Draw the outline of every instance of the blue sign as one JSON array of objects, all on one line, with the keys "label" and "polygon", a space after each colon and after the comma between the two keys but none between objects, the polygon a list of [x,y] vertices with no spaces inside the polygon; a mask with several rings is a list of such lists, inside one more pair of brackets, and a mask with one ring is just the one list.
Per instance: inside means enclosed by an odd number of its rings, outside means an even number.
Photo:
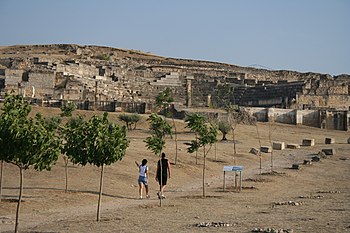
[{"label": "blue sign", "polygon": [[242,171],[243,170],[243,166],[224,166],[223,170],[224,172],[235,171]]}]

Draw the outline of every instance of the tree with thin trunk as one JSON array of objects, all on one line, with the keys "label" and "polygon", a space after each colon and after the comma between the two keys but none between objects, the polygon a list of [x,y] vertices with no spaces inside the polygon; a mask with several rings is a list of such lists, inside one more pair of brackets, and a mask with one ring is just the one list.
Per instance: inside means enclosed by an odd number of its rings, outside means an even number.
[{"label": "tree with thin trunk", "polygon": [[[212,124],[208,124],[207,120],[202,116],[198,114],[193,114],[186,119],[187,125],[192,131],[196,132],[198,136],[197,136],[195,140],[192,140],[190,144],[189,142],[188,153],[192,153],[196,151],[200,148],[203,147],[203,157],[204,155],[203,164],[202,182],[203,188],[203,197],[206,197],[205,188],[205,179],[206,161],[206,157],[211,148],[212,144],[216,142],[217,140],[217,129],[216,125]],[[191,119],[195,119],[195,121],[191,121]]]},{"label": "tree with thin trunk", "polygon": [[[150,124],[151,136],[147,137],[145,140],[147,148],[147,149],[151,150],[154,154],[160,158],[161,158],[161,154],[165,146],[166,141],[165,140],[166,135],[171,135],[172,133],[172,129],[170,125],[169,125],[167,121],[157,114],[153,113],[153,115],[152,113],[148,119],[146,120],[150,122]],[[160,174],[162,174],[162,167],[162,163],[160,163]],[[162,204],[162,198],[159,198],[160,202],[160,207]],[[162,183],[162,175],[160,177],[160,184],[163,184]],[[161,185],[160,186],[160,193],[161,191]]]},{"label": "tree with thin trunk", "polygon": [[226,107],[226,110],[228,114],[228,119],[227,119],[229,123],[231,132],[232,132],[233,146],[233,161],[235,165],[236,163],[237,150],[236,145],[236,131],[237,124],[239,120],[236,113],[236,105],[231,105],[231,104]]},{"label": "tree with thin trunk", "polygon": [[259,145],[259,165],[260,175],[262,172],[262,160],[261,145],[261,140],[259,131],[258,126],[256,123],[256,129]]},{"label": "tree with thin trunk", "polygon": [[[195,138],[197,144],[198,142],[198,132],[200,129],[201,125],[205,120],[203,116],[198,114],[190,114],[186,116],[185,122],[187,123],[186,128],[188,128],[193,132],[195,133]],[[196,164],[197,166],[198,164],[198,147],[196,151],[195,149],[196,156],[195,154]],[[187,145],[191,145],[191,143],[184,143]]]},{"label": "tree with thin trunk", "polygon": [[163,92],[159,93],[156,97],[156,106],[161,109],[166,117],[171,116],[173,125],[174,132],[175,150],[175,159],[174,164],[177,164],[178,152],[178,147],[177,130],[174,117],[174,113],[173,109],[170,109],[171,104],[175,101],[174,100],[172,92],[170,88],[166,88]]},{"label": "tree with thin trunk", "polygon": [[[103,117],[94,116],[88,121],[79,120],[72,125],[72,130],[69,131],[66,140],[65,151],[67,155],[71,157],[71,161],[76,164],[85,165],[88,163],[96,166],[101,167],[100,176],[99,194],[97,212],[97,221],[100,221],[101,204],[102,200],[103,186],[103,178],[105,166],[110,165],[122,159],[126,152],[129,142],[126,137],[126,127],[121,127],[113,123],[108,120],[108,114],[104,113]],[[74,129],[81,133],[80,135],[73,134]]]},{"label": "tree with thin trunk", "polygon": [[31,110],[29,104],[24,101],[23,97],[12,95],[6,95],[3,112],[1,115],[2,120],[0,129],[1,141],[1,160],[15,165],[19,168],[20,178],[20,186],[18,202],[16,212],[15,232],[18,232],[19,226],[19,216],[23,193],[24,179],[24,171],[32,167],[36,170],[40,171],[45,170],[50,170],[57,160],[60,152],[60,142],[58,139],[55,131],[41,115],[37,114],[34,119],[28,117]]},{"label": "tree with thin trunk", "polygon": [[219,120],[217,123],[219,131],[223,134],[221,135],[223,135],[221,140],[223,141],[227,141],[226,135],[231,131],[231,125],[229,121],[225,120]]},{"label": "tree with thin trunk", "polygon": [[0,170],[1,168],[0,173],[0,201],[1,203],[2,196],[2,192],[3,180],[2,182],[3,178],[2,180],[4,167],[4,162],[2,159],[1,161]]},{"label": "tree with thin trunk", "polygon": [[272,139],[272,135],[275,130],[275,128],[271,129],[272,127],[271,123],[272,124],[270,121],[269,126],[269,141],[271,148],[270,161],[270,165],[271,173],[273,173],[274,169],[274,159],[273,161],[274,155],[274,151]]},{"label": "tree with thin trunk", "polygon": [[[61,108],[61,112],[60,116],[64,118],[65,117],[69,117],[69,119],[72,119],[73,112],[77,109],[77,107],[75,103],[70,101],[63,101]],[[65,174],[65,192],[68,192],[68,164],[70,159],[64,152],[62,147],[62,151],[61,151],[64,162]],[[59,138],[64,138],[65,127],[60,127],[58,131],[61,137]],[[65,142],[63,141],[62,143],[64,144]],[[67,122],[66,125],[68,124]]]},{"label": "tree with thin trunk", "polygon": [[65,125],[61,129],[60,133],[63,140],[63,144],[62,151],[65,167],[65,192],[69,191],[68,190],[68,164],[70,160],[74,164],[80,164],[84,166],[88,163],[87,158],[86,150],[82,149],[81,146],[85,143],[84,130],[84,126],[85,122],[81,116],[74,118],[69,118]]}]

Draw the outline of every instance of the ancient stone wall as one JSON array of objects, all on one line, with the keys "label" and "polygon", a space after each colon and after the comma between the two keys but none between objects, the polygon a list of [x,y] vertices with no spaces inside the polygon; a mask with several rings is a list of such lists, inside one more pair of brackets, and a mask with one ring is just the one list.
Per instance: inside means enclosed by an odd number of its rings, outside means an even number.
[{"label": "ancient stone wall", "polygon": [[[32,95],[34,86],[36,95],[40,98],[49,98],[82,100],[117,101],[153,103],[156,96],[167,88],[172,90],[176,104],[183,105],[190,103],[194,107],[224,107],[228,104],[235,104],[249,106],[277,107],[303,109],[320,108],[349,109],[349,75],[344,75],[333,77],[329,75],[313,73],[301,73],[293,71],[275,71],[238,66],[215,62],[200,61],[185,59],[166,58],[142,52],[104,47],[93,46],[63,45],[18,46],[4,47],[0,48],[0,64],[4,74],[0,73],[0,79],[4,80],[6,90],[12,89]],[[186,80],[187,76],[193,77],[189,91]],[[189,101],[187,96],[192,97]]]}]

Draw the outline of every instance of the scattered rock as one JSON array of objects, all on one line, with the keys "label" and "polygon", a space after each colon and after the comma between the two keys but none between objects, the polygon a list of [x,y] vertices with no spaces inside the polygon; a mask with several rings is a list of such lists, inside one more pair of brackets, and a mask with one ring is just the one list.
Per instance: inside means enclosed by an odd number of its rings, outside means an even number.
[{"label": "scattered rock", "polygon": [[216,227],[214,228],[219,227],[227,227],[232,226],[232,224],[223,222],[221,221],[217,222],[202,222],[194,225],[197,227]]},{"label": "scattered rock", "polygon": [[311,161],[315,162],[319,162],[321,159],[318,155],[317,156],[313,156],[311,160]]},{"label": "scattered rock", "polygon": [[325,144],[334,144],[335,143],[335,139],[333,138],[325,138]]},{"label": "scattered rock", "polygon": [[314,146],[315,144],[315,139],[303,139],[302,141],[302,145],[305,146]]},{"label": "scattered rock", "polygon": [[318,154],[319,157],[322,158],[327,158],[326,154],[322,151],[321,150]]},{"label": "scattered rock", "polygon": [[335,154],[335,150],[332,148],[328,148],[330,149],[322,149],[322,153],[323,151],[326,156],[329,155],[334,155]]},{"label": "scattered rock", "polygon": [[273,149],[278,150],[284,150],[285,148],[285,143],[283,142],[273,142],[273,147],[272,145]]},{"label": "scattered rock", "polygon": [[259,150],[255,148],[250,148],[252,149],[248,152],[255,155],[259,155]]},{"label": "scattered rock", "polygon": [[299,206],[303,204],[303,202],[288,201],[284,202],[276,202],[275,201],[274,206],[281,205],[288,205],[295,206]]},{"label": "scattered rock", "polygon": [[252,229],[252,232],[256,232],[269,233],[292,233],[294,232],[293,229],[285,229],[279,228],[281,229],[269,228],[264,229],[262,228],[256,228],[256,227]]},{"label": "scattered rock", "polygon": [[311,165],[312,164],[311,160],[307,159],[305,161],[304,159],[303,165]]},{"label": "scattered rock", "polygon": [[340,191],[319,191],[316,193],[330,193],[332,194],[336,193],[340,193]]},{"label": "scattered rock", "polygon": [[320,195],[312,196],[301,196],[303,195],[299,196],[299,198],[306,199],[320,199],[324,197],[325,196]]},{"label": "scattered rock", "polygon": [[267,146],[261,146],[260,149],[261,152],[266,153],[271,153],[272,151],[271,147]]},{"label": "scattered rock", "polygon": [[300,145],[298,144],[287,144],[287,146],[286,147],[290,149],[299,149],[300,147]]},{"label": "scattered rock", "polygon": [[300,164],[293,164],[292,166],[292,170],[293,169],[299,170],[300,168]]}]

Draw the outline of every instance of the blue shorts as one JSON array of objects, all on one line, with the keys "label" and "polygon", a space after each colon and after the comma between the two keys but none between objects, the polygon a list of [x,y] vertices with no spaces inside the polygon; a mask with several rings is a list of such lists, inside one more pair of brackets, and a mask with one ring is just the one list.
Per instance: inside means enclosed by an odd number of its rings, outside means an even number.
[{"label": "blue shorts", "polygon": [[147,178],[148,177],[140,176],[139,175],[138,182],[139,184],[143,183],[146,187],[148,185]]}]

